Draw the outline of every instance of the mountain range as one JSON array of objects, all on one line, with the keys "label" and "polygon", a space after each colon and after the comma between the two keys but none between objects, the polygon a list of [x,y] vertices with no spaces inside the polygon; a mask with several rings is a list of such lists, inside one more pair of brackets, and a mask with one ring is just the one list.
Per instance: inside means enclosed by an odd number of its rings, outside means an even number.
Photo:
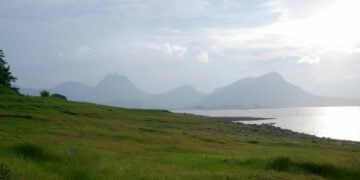
[{"label": "mountain range", "polygon": [[[181,86],[165,93],[153,94],[147,93],[139,89],[124,75],[109,74],[105,77],[94,87],[88,86],[84,84],[76,82],[65,82],[49,90],[52,93],[57,93],[65,95],[69,99],[79,101],[93,102],[102,104],[133,108],[175,109],[200,109],[249,108],[272,107],[292,107],[315,106],[336,106],[359,105],[359,101],[350,100],[342,98],[333,98],[314,95],[287,81],[279,74],[275,72],[270,72],[259,77],[253,78],[252,77],[241,79],[227,86],[216,89],[213,93],[207,94],[199,92],[193,87],[189,85]],[[30,95],[39,95],[40,89],[35,89],[21,88],[20,90],[23,94]]]}]

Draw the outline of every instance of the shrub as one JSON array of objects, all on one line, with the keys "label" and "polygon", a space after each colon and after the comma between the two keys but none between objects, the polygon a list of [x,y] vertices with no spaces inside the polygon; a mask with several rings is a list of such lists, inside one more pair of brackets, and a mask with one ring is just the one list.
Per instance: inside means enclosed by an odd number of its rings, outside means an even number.
[{"label": "shrub", "polygon": [[40,92],[41,97],[49,97],[50,95],[50,93],[48,91],[44,90]]}]

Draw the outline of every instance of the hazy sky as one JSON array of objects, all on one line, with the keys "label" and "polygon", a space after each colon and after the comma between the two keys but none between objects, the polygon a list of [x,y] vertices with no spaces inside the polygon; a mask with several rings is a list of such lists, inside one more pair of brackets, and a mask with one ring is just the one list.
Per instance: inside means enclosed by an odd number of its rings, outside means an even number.
[{"label": "hazy sky", "polygon": [[13,72],[19,79],[17,83],[24,87],[53,87],[65,81],[77,81],[93,86],[108,73],[124,74],[130,78],[139,88],[149,92],[162,92],[184,84],[190,84],[200,91],[211,92],[214,88],[225,85],[247,76],[257,76],[270,71],[277,71],[290,81],[312,92],[319,93],[326,93],[328,87],[353,89],[360,88],[360,0],[354,0],[146,0],[0,0],[0,49],[4,50]]}]

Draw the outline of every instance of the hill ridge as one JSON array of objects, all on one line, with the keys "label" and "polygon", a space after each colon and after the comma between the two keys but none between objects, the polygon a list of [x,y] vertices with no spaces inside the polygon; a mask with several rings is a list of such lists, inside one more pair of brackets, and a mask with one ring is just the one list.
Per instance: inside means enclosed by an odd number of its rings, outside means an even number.
[{"label": "hill ridge", "polygon": [[[134,83],[125,75],[109,74],[99,81],[97,85],[93,87],[85,85],[81,83],[73,82],[65,82],[58,86],[49,90],[52,92],[63,94],[74,100],[93,102],[124,107],[143,108],[177,109],[192,108],[242,108],[265,107],[287,107],[310,106],[348,105],[356,105],[360,104],[359,102],[338,98],[331,98],[316,96],[287,81],[278,72],[269,72],[257,77],[249,77],[240,79],[226,86],[220,87],[216,89],[210,94],[205,94],[198,91],[191,85],[186,84],[182,85],[163,93],[151,94],[138,89]],[[34,90],[29,91],[33,93]]]}]

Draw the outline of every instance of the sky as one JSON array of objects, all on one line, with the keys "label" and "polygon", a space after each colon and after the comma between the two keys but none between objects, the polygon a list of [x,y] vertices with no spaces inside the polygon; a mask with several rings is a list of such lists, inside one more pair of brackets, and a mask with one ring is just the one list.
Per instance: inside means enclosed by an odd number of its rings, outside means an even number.
[{"label": "sky", "polygon": [[283,75],[285,79],[315,94],[353,98],[360,98],[360,53],[360,1],[355,0],[178,0],[0,0],[0,49],[3,49],[14,75],[18,78],[17,84],[23,87],[40,88],[50,88],[66,81],[76,81],[93,86],[108,73],[115,73],[128,76],[135,85],[144,91],[153,93],[164,92],[184,84],[193,85],[197,90],[208,93],[219,87],[249,76],[255,77],[268,72],[276,71]]}]

